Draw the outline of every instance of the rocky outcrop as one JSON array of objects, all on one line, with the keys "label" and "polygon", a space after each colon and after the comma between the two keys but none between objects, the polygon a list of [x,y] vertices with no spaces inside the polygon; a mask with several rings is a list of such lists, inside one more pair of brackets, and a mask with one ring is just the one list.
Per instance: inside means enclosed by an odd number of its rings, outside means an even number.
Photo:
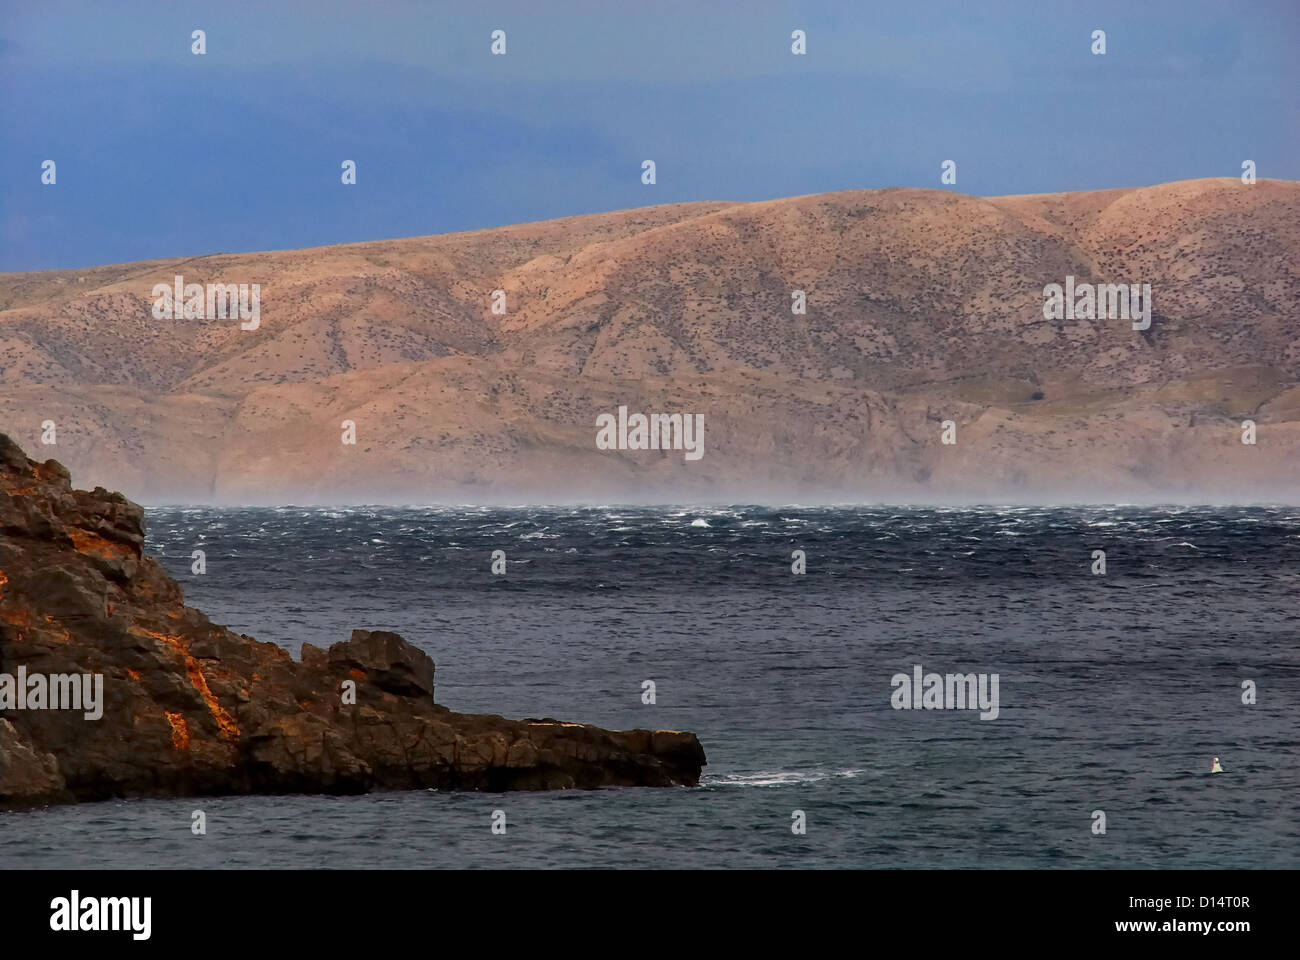
[{"label": "rocky outcrop", "polygon": [[353,793],[381,789],[546,789],[616,785],[695,785],[706,757],[694,734],[676,731],[610,731],[581,724],[454,713],[434,702],[434,661],[395,633],[360,631],[325,650],[305,644],[299,662],[277,645],[234,633],[184,605],[181,587],[144,550],[143,509],[115,492],[73,490],[67,470],[54,461],[37,464],[0,433],[0,807],[136,796],[295,792]]}]

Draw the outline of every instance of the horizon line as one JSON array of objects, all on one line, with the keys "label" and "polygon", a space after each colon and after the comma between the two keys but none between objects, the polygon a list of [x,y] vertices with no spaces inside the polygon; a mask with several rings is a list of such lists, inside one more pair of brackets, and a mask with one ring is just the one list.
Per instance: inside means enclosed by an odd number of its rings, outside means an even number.
[{"label": "horizon line", "polygon": [[[444,232],[378,237],[294,247],[214,251],[203,253],[186,253],[86,265],[28,270],[0,270],[0,278],[102,269],[154,262],[200,260],[214,257],[231,256],[237,257],[289,253],[439,237],[456,237],[515,227],[523,227],[589,217],[681,206],[717,204],[737,207],[796,200],[824,195],[900,191],[945,194],[979,200],[1019,199],[1093,194],[1148,189],[1167,186],[1215,181],[1238,181],[1240,177],[1226,175],[1197,177],[1126,186],[1024,193],[994,194],[976,194],[941,188],[912,186],[852,187],[778,196],[755,200],[694,199],[590,211],[534,220],[525,220]],[[1300,185],[1300,180],[1272,177],[1259,177],[1252,186],[1268,183]]]}]

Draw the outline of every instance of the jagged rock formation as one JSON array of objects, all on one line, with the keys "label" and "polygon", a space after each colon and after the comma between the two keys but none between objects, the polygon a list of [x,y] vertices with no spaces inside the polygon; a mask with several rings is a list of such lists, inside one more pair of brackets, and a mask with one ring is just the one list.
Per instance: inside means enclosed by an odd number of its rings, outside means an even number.
[{"label": "jagged rock formation", "polygon": [[[6,709],[0,715],[0,807],[117,797],[266,792],[360,792],[375,789],[543,789],[616,785],[695,785],[706,757],[694,734],[675,731],[609,731],[581,724],[454,713],[434,703],[434,662],[394,633],[360,631],[325,650],[305,644],[300,663],[279,646],[230,632],[184,604],[180,586],[143,549],[143,509],[117,493],[72,490],[68,473],[57,461],[31,462],[8,437],[0,433],[0,706],[20,676],[103,675],[101,717],[89,720],[82,709]],[[344,703],[340,692],[346,680],[355,682],[355,704]]]},{"label": "jagged rock formation", "polygon": [[[718,501],[891,500],[905,502],[1295,498],[1294,468],[1300,448],[1300,183],[1228,178],[1079,193],[981,199],[934,189],[855,190],[753,203],[685,203],[454,234],[286,251],[231,254],[0,276],[0,422],[31,450],[48,419],[58,424],[54,454],[83,480],[129,491],[144,502],[332,503]],[[595,418],[625,403],[630,411],[704,414],[704,457],[692,462],[678,452],[598,450]],[[1070,277],[1091,283],[1150,283],[1153,301],[1151,328],[1137,332],[1125,319],[1045,319],[1043,287]],[[152,289],[179,276],[191,284],[261,284],[258,329],[227,319],[155,320]],[[1243,419],[1258,423],[1258,444],[1241,443]],[[957,444],[941,444],[942,420],[958,425]],[[355,422],[357,444],[340,443],[342,421]],[[792,314],[793,290],[805,290],[807,314]],[[504,291],[505,314],[492,312],[493,291]]]}]

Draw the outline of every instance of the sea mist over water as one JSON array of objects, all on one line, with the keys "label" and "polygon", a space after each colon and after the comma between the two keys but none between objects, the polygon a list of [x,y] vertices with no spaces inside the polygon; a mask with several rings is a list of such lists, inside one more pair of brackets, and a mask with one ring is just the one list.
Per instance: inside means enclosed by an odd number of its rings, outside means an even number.
[{"label": "sea mist over water", "polygon": [[[199,866],[1296,867],[1300,862],[1300,748],[1295,705],[1300,697],[1300,511],[1293,507],[847,508],[733,506],[530,508],[168,508],[149,511],[149,549],[186,588],[186,600],[218,622],[297,652],[305,640],[325,647],[359,628],[397,630],[436,659],[437,700],[455,710],[696,731],[710,758],[701,788],[524,794],[405,793],[352,797],[189,798],[60,808],[0,817],[7,866]],[[920,664],[926,672],[999,674],[999,717],[981,722],[977,711],[891,709],[891,678]],[[191,810],[207,812],[208,836],[189,835]],[[507,811],[508,836],[490,835],[490,812]],[[808,835],[791,835],[791,811],[806,812]],[[207,574],[190,573],[192,550],[206,551]],[[490,574],[492,551],[506,552],[507,574]],[[806,552],[807,574],[791,574],[792,550]],[[1242,680],[1258,684],[1258,703],[1242,704]],[[641,703],[641,683],[655,680],[658,704]],[[1092,811],[1106,812],[1107,834],[1092,835]],[[1106,551],[1106,575],[1092,575],[1093,550]],[[1226,772],[1208,774],[1216,754]]]}]

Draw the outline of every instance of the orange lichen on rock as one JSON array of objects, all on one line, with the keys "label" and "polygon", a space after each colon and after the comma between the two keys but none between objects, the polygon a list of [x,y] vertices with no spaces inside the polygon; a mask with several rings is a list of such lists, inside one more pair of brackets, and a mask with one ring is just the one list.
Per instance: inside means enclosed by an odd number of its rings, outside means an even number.
[{"label": "orange lichen on rock", "polygon": [[81,553],[95,553],[112,556],[134,556],[134,551],[124,545],[110,541],[99,535],[82,529],[78,527],[68,527],[67,531],[77,551]]},{"label": "orange lichen on rock", "polygon": [[176,750],[183,750],[189,747],[190,737],[187,723],[182,713],[178,712],[165,711],[166,717],[172,729],[172,742]]},{"label": "orange lichen on rock", "polygon": [[149,629],[141,625],[137,622],[133,622],[129,631],[137,634],[147,636],[166,643],[179,649],[188,656],[183,645],[183,638],[179,636],[160,633]]},{"label": "orange lichen on rock", "polygon": [[206,679],[194,658],[187,656],[187,671],[192,683],[199,692],[218,724],[221,734],[228,739],[237,739],[241,733],[233,716],[221,706],[209,689]]},{"label": "orange lichen on rock", "polygon": [[[57,627],[62,627],[62,625],[56,618],[51,615],[46,615],[45,618],[46,622]],[[70,643],[73,641],[69,630],[65,628],[62,631],[64,642]]]},{"label": "orange lichen on rock", "polygon": [[237,739],[241,733],[233,716],[222,707],[211,691],[206,678],[197,660],[188,653],[183,644],[183,637],[158,633],[136,623],[132,625],[133,630],[168,644],[176,648],[184,658],[188,677],[216,721],[222,736],[228,739]]},{"label": "orange lichen on rock", "polygon": [[0,607],[0,621],[16,626],[25,627],[30,626],[30,614],[26,609],[20,608],[10,608]]}]

